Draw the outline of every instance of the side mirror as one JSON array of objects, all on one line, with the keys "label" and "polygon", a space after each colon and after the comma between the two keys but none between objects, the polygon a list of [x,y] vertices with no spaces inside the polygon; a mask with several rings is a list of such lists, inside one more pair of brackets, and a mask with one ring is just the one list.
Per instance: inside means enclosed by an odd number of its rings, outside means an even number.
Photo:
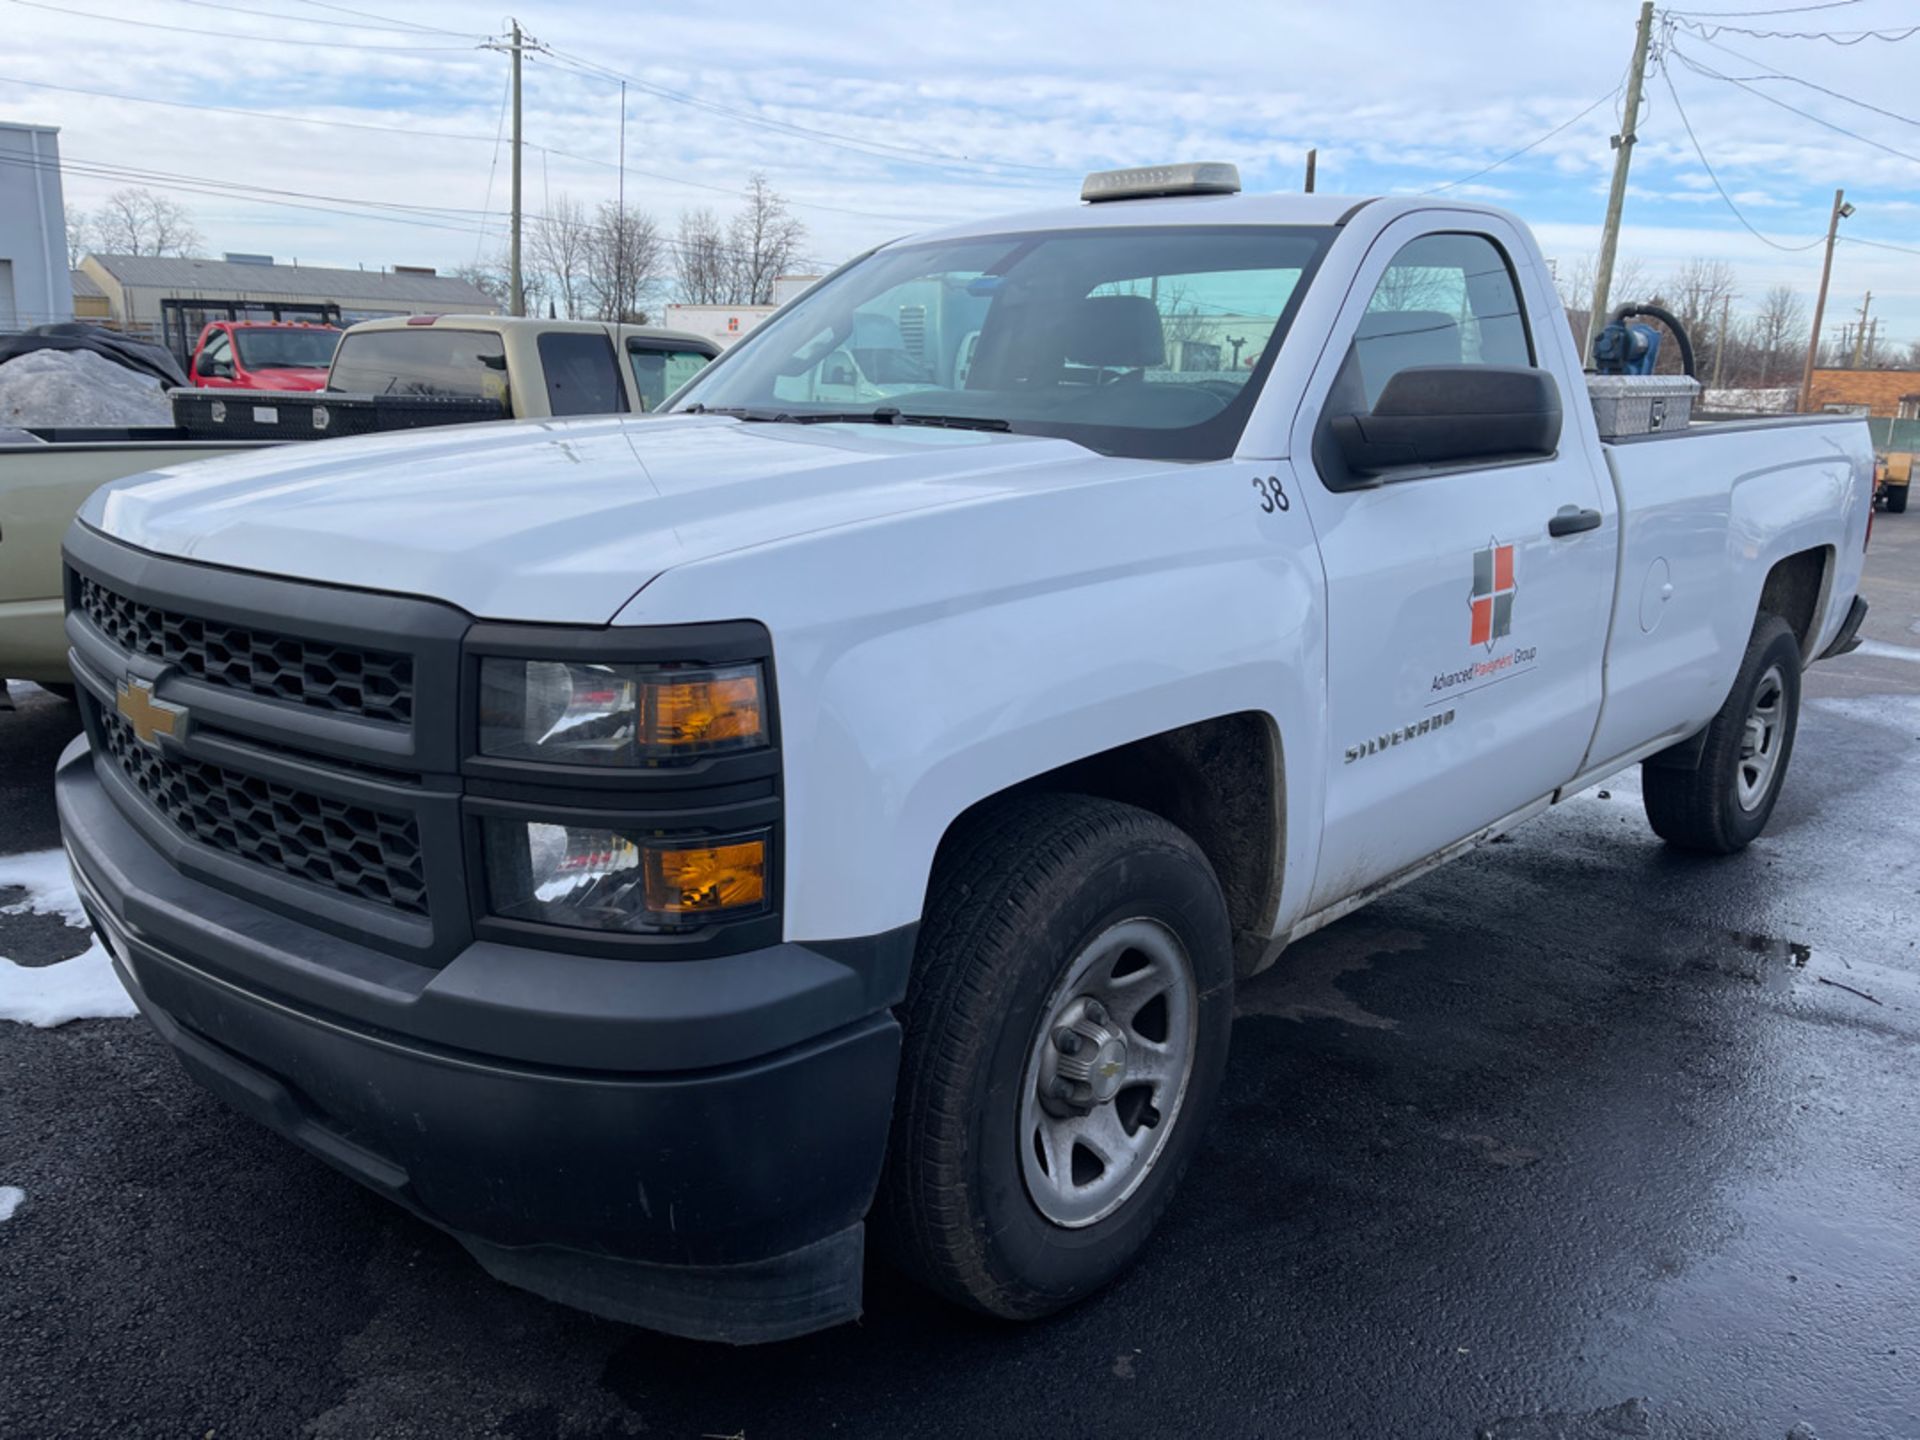
[{"label": "side mirror", "polygon": [[1479,462],[1491,463],[1552,456],[1562,427],[1561,401],[1551,373],[1523,366],[1447,365],[1405,368],[1390,378],[1372,411],[1334,417],[1329,427],[1349,473],[1366,480],[1391,470]]}]

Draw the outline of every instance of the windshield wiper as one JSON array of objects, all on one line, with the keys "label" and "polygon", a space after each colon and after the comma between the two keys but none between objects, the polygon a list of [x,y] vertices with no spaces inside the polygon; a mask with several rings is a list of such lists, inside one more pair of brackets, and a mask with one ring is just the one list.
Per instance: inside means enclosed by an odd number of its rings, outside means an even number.
[{"label": "windshield wiper", "polygon": [[850,423],[885,425],[921,425],[934,427],[1004,432],[1011,431],[1011,423],[1004,418],[928,413],[907,413],[893,407],[880,407],[871,411],[826,412],[707,407],[696,403],[677,413],[731,416],[749,423],[825,424]]},{"label": "windshield wiper", "polygon": [[908,413],[893,407],[880,407],[871,411],[825,412],[784,412],[755,415],[749,418],[800,424],[855,423],[881,425],[913,425],[1006,432],[1011,429],[1010,421],[1001,418],[931,413]]}]

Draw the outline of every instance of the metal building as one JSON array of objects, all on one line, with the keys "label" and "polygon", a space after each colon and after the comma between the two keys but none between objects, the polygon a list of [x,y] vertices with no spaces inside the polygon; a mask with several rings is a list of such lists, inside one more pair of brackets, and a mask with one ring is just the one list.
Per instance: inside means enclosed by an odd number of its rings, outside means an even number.
[{"label": "metal building", "polygon": [[73,318],[66,245],[65,221],[56,127],[0,122],[0,334]]}]

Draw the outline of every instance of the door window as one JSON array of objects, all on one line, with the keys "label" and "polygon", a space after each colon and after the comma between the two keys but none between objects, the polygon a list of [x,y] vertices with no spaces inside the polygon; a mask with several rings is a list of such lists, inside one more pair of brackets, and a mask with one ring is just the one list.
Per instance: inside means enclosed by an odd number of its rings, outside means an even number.
[{"label": "door window", "polygon": [[627,409],[625,393],[619,378],[611,345],[603,334],[576,332],[550,332],[539,336],[538,349],[545,374],[550,414],[557,416],[623,413]]},{"label": "door window", "polygon": [[1348,403],[1333,413],[1355,413],[1373,408],[1392,375],[1411,367],[1470,364],[1532,366],[1533,358],[1524,316],[1510,266],[1501,250],[1485,235],[1446,233],[1421,236],[1399,249],[1376,287],[1349,350]]},{"label": "door window", "polygon": [[222,330],[214,333],[208,340],[202,352],[199,368],[202,374],[232,373],[231,360],[231,342],[229,332]]},{"label": "door window", "polygon": [[703,368],[712,357],[700,351],[666,348],[630,341],[628,345],[628,358],[636,387],[641,397],[643,411],[653,411],[671,394]]}]

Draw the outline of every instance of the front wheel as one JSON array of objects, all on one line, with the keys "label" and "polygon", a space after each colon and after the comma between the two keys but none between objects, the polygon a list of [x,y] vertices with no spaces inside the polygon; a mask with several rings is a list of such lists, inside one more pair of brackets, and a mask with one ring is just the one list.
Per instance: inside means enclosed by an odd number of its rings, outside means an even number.
[{"label": "front wheel", "polygon": [[1190,837],[1149,812],[1087,796],[1039,795],[1016,798],[969,818],[941,852],[907,1003],[901,1079],[879,1218],[882,1240],[902,1269],[953,1300],[1006,1318],[1035,1318],[1080,1299],[1115,1276],[1144,1246],[1197,1146],[1224,1069],[1231,1018],[1232,968],[1229,920],[1214,872]]},{"label": "front wheel", "polygon": [[1763,613],[1756,623],[1732,690],[1708,728],[1698,767],[1680,770],[1649,763],[1643,766],[1643,804],[1653,831],[1675,847],[1727,855],[1745,847],[1762,832],[1771,814],[1791,756],[1801,694],[1801,647],[1790,626],[1780,617]]}]

